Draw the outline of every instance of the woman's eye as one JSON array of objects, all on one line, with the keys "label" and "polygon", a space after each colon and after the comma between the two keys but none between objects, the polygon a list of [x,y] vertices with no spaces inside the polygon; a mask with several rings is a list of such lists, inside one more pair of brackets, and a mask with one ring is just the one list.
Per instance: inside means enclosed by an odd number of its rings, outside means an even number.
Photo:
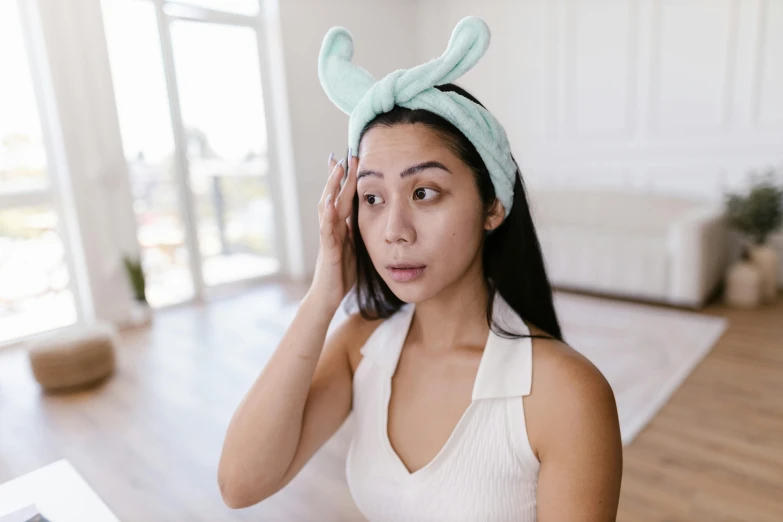
[{"label": "woman's eye", "polygon": [[[423,200],[432,199],[438,193],[436,190],[427,188],[419,188],[414,191],[414,195],[416,199]],[[426,196],[428,192],[432,195],[428,198]]]},{"label": "woman's eye", "polygon": [[379,196],[371,194],[367,194],[366,196],[365,194],[365,201],[372,206],[372,205],[379,204],[383,202],[382,198]]}]

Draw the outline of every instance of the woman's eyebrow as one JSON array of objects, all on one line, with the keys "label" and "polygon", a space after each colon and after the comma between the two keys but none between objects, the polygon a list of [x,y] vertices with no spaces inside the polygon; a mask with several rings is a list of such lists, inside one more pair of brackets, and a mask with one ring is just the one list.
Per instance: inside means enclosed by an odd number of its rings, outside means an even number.
[{"label": "woman's eyebrow", "polygon": [[[410,166],[400,173],[400,177],[402,178],[413,175],[421,171],[433,168],[441,169],[451,174],[451,171],[446,166],[439,162],[435,161],[428,161],[416,165]],[[367,176],[376,176],[382,179],[384,176],[383,172],[372,170],[361,170],[357,175],[357,180]]]}]

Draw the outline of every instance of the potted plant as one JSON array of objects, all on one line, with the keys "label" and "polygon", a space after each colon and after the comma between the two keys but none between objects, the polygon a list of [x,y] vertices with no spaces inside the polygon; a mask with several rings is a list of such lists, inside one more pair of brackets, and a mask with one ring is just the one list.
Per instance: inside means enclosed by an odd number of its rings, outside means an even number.
[{"label": "potted plant", "polygon": [[146,296],[146,288],[145,277],[141,261],[140,259],[133,259],[126,255],[123,259],[127,275],[130,283],[134,298],[134,306],[132,312],[131,322],[135,325],[147,324],[151,318],[150,308]]},{"label": "potted plant", "polygon": [[758,266],[762,276],[762,295],[765,302],[774,300],[779,290],[780,259],[778,253],[768,242],[769,236],[783,225],[783,189],[774,170],[770,169],[762,175],[752,173],[750,177],[750,187],[746,194],[728,194],[726,198],[727,217],[731,226],[743,234],[751,260]]}]

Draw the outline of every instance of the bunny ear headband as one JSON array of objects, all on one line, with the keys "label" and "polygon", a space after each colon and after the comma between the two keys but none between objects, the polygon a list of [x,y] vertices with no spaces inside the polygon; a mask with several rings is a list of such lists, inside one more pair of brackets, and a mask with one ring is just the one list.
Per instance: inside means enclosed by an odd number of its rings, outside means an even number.
[{"label": "bunny ear headband", "polygon": [[410,69],[399,69],[376,81],[370,73],[351,62],[353,55],[353,37],[344,27],[333,27],[328,31],[322,43],[319,57],[318,70],[320,82],[328,97],[337,107],[350,116],[348,146],[358,152],[359,138],[362,130],[376,115],[390,111],[396,105],[411,109],[423,109],[439,115],[454,125],[473,143],[488,169],[497,197],[503,205],[506,218],[511,210],[517,168],[511,156],[510,146],[504,129],[491,113],[481,106],[454,92],[443,92],[433,87],[454,81],[472,68],[486,52],[490,41],[490,31],[486,23],[480,18],[470,16],[461,20],[453,30],[446,50],[440,57]]}]

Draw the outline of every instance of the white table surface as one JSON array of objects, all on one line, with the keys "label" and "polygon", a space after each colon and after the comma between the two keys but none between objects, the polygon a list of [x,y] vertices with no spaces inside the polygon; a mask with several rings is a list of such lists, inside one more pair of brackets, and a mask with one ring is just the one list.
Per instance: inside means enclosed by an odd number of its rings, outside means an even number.
[{"label": "white table surface", "polygon": [[69,462],[62,459],[0,485],[0,517],[32,504],[36,506],[41,514],[55,522],[120,522],[117,518]]}]

